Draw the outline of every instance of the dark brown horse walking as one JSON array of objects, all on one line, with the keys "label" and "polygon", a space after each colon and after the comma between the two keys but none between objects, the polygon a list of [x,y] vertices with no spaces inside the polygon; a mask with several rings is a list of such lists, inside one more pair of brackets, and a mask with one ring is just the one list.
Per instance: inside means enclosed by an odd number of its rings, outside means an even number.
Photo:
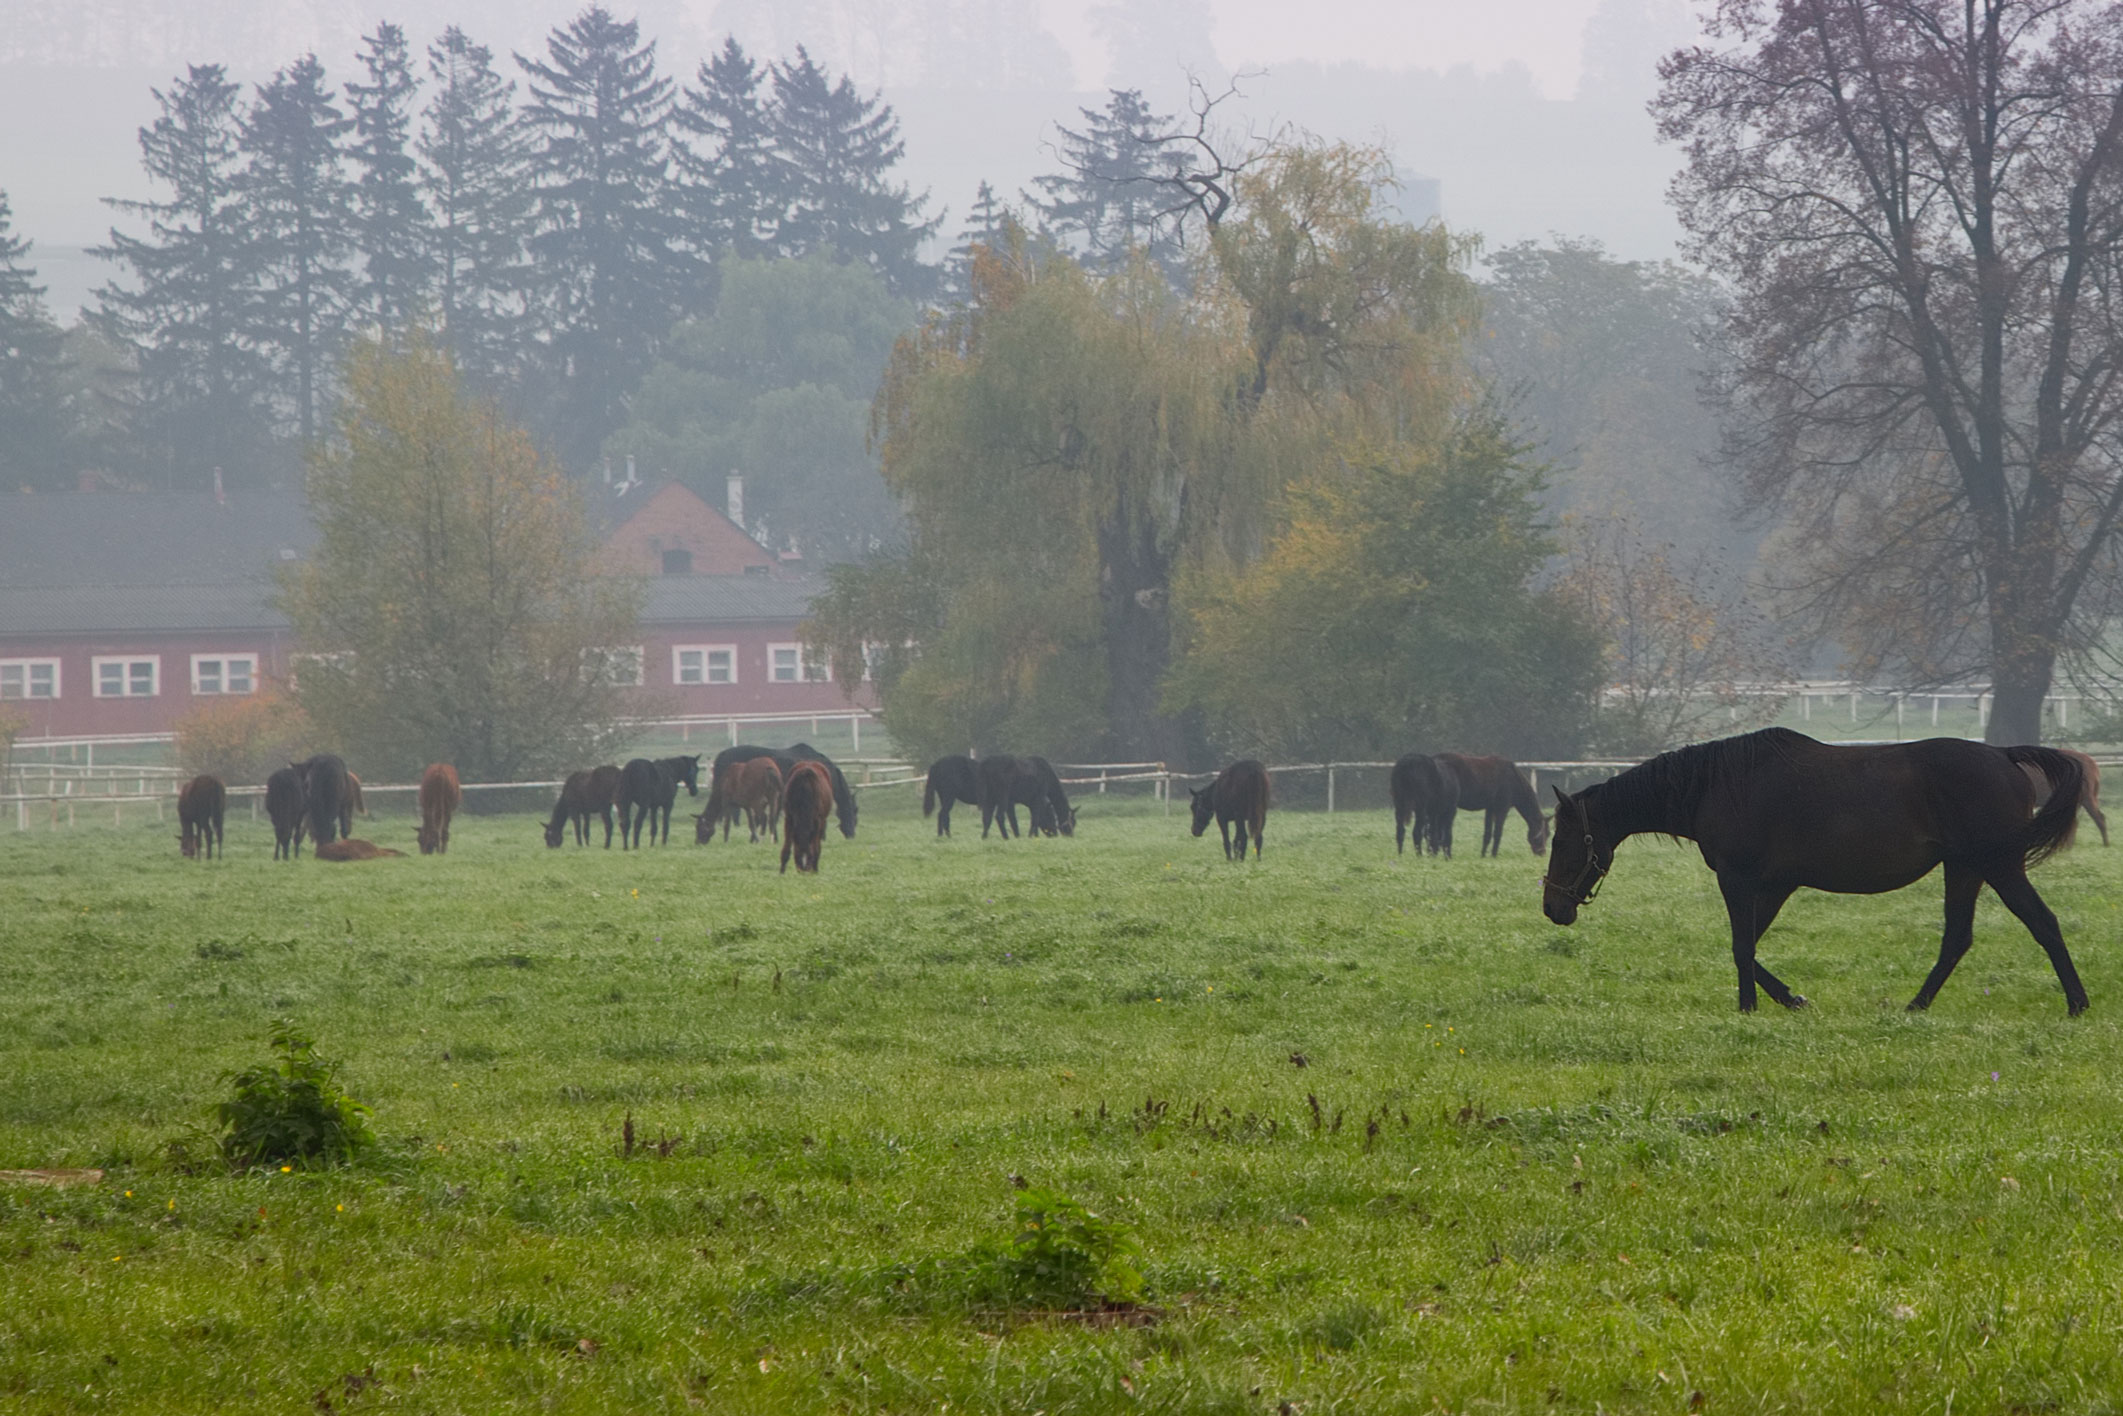
[{"label": "dark brown horse walking", "polygon": [[[1908,1008],[1926,1009],[1970,945],[1975,903],[1986,882],[2030,931],[2052,962],[2073,1016],[2088,1005],[2056,918],[2027,879],[2026,870],[2070,843],[2081,796],[2080,765],[2062,751],[2032,746],[1998,748],[1954,738],[1872,747],[1832,747],[1783,728],[1673,750],[1568,797],[1557,791],[1556,848],[1543,881],[1543,911],[1555,924],[1568,925],[1596,893],[1621,840],[1645,832],[1696,841],[1728,905],[1740,1010],[1754,1010],[1758,986],[1786,1008],[1805,1005],[1756,958],[1756,945],[1790,895],[1801,887],[1842,894],[1884,893],[1909,885],[1944,864],[1945,922],[1938,960]],[[2035,814],[2034,789],[2020,764],[2034,764],[2053,786],[2052,799]]]},{"label": "dark brown horse walking", "polygon": [[790,773],[783,789],[784,831],[780,870],[785,874],[793,857],[799,873],[818,872],[828,815],[835,809],[833,782],[825,766],[817,761],[798,761]]},{"label": "dark brown horse walking", "polygon": [[[1455,777],[1459,788],[1458,809],[1485,812],[1481,855],[1500,855],[1504,825],[1514,809],[1526,820],[1528,845],[1537,857],[1546,851],[1551,830],[1533,788],[1511,760],[1498,756],[1467,756],[1455,753],[1440,753],[1435,760]],[[1445,829],[1445,854],[1450,855],[1451,827]]]},{"label": "dark brown horse walking", "polygon": [[781,770],[772,757],[764,756],[732,764],[712,783],[709,799],[702,813],[696,814],[696,844],[711,843],[718,823],[722,826],[723,840],[727,842],[732,821],[742,810],[747,820],[750,841],[757,842],[763,830],[778,840],[783,782]]},{"label": "dark brown horse walking", "polygon": [[1411,830],[1419,855],[1427,847],[1429,854],[1450,856],[1452,823],[1459,806],[1458,776],[1442,767],[1434,757],[1413,753],[1401,757],[1392,768],[1389,784],[1396,820],[1396,850],[1401,854]]},{"label": "dark brown horse walking", "polygon": [[447,853],[451,820],[463,801],[459,777],[451,764],[434,763],[425,768],[418,790],[418,802],[422,823],[415,835],[421,854]]},{"label": "dark brown horse walking", "polygon": [[[1270,796],[1268,775],[1263,763],[1247,758],[1227,766],[1210,786],[1189,791],[1192,801],[1192,836],[1201,837],[1213,816],[1221,831],[1226,859],[1241,861],[1245,858],[1250,828],[1255,859],[1259,859],[1264,833],[1264,824]],[[1236,854],[1233,850],[1231,824],[1237,824]]]},{"label": "dark brown horse walking", "polygon": [[177,809],[181,832],[179,837],[181,853],[184,859],[203,858],[211,859],[222,843],[226,790],[221,781],[212,775],[202,774],[189,781],[180,792]]}]

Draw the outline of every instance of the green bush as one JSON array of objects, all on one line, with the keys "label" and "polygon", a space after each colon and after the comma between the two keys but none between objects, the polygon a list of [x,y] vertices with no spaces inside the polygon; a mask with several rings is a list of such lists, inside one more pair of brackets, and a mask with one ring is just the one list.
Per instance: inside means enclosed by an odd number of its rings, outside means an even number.
[{"label": "green bush", "polygon": [[1143,1295],[1140,1246],[1126,1225],[1102,1218],[1072,1198],[1052,1189],[1032,1188],[1017,1195],[1014,1236],[997,1257],[997,1273],[1015,1305],[1076,1310],[1136,1303]]},{"label": "green bush", "polygon": [[215,1115],[225,1133],[220,1144],[225,1159],[240,1167],[277,1163],[344,1164],[375,1141],[367,1124],[368,1108],[338,1088],[336,1064],[317,1057],[312,1039],[286,1019],[274,1024],[269,1041],[281,1060],[222,1077],[234,1083],[235,1098],[215,1104]]}]

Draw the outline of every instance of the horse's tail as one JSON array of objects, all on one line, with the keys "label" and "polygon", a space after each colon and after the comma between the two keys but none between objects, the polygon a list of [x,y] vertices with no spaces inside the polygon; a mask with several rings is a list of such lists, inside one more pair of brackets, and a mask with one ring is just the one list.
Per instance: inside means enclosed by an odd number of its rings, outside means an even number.
[{"label": "horse's tail", "polygon": [[2085,779],[2080,763],[2064,751],[2037,746],[2014,746],[2003,749],[2011,763],[2031,765],[2043,774],[2051,786],[2051,797],[2029,822],[2023,861],[2029,868],[2040,864],[2072,843]]},{"label": "horse's tail", "polygon": [[936,773],[932,770],[926,779],[923,803],[923,817],[927,818],[934,814],[937,803],[937,792]]}]

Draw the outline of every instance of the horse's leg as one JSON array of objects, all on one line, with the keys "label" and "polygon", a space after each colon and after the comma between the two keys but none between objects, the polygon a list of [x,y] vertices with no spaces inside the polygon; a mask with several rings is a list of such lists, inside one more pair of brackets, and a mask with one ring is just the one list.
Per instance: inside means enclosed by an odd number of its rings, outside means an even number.
[{"label": "horse's leg", "polygon": [[1741,1012],[1756,1011],[1758,983],[1774,1000],[1787,1007],[1803,1006],[1803,1001],[1756,963],[1756,945],[1791,893],[1790,888],[1766,887],[1734,874],[1719,873],[1720,889],[1727,905],[1738,990],[1738,1005]]},{"label": "horse's leg", "polygon": [[1218,821],[1224,852],[1228,862],[1231,858],[1231,837],[1229,819],[1219,814]]},{"label": "horse's leg", "polygon": [[[1403,854],[1404,850],[1409,814],[1398,800],[1395,804],[1396,828],[1396,855]],[[1420,836],[1418,842],[1419,855],[1421,850]]]},{"label": "horse's leg", "polygon": [[1256,862],[1260,857],[1264,838],[1265,816],[1265,809],[1255,815],[1253,822],[1253,837],[1254,855]]},{"label": "horse's leg", "polygon": [[1500,857],[1502,841],[1504,837],[1509,814],[1508,807],[1493,807],[1485,813],[1485,845],[1487,855]]},{"label": "horse's leg", "polygon": [[1909,1011],[1920,1011],[1928,1008],[1943,985],[1972,943],[1974,910],[1984,882],[1983,872],[1971,865],[1949,861],[1944,864],[1944,920],[1940,948],[1937,961],[1916,995],[1907,1006]]},{"label": "horse's leg", "polygon": [[2110,844],[2104,815],[2097,802],[2089,796],[2082,796],[2082,807],[2097,826],[2104,847]]},{"label": "horse's leg", "polygon": [[2023,866],[2017,861],[2009,861],[1990,872],[1987,879],[2003,903],[2021,920],[2048,955],[2065,994],[2070,1016],[2077,1016],[2088,1007],[2088,999],[2069,954],[2056,917],[2027,878]]}]

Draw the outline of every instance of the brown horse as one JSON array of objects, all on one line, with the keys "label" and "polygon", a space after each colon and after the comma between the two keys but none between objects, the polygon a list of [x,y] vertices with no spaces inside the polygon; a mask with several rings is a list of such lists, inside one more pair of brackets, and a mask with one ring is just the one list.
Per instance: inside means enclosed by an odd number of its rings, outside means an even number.
[{"label": "brown horse", "polygon": [[[1190,790],[1192,805],[1192,836],[1202,837],[1212,816],[1220,828],[1227,860],[1244,860],[1250,828],[1255,859],[1259,858],[1270,794],[1268,775],[1263,763],[1247,758],[1227,766],[1209,787]],[[1234,856],[1231,823],[1237,823],[1237,844]]]},{"label": "brown horse", "polygon": [[307,805],[306,789],[303,775],[297,767],[291,765],[270,773],[265,788],[265,809],[275,833],[275,860],[299,858],[306,827]]},{"label": "brown horse", "polygon": [[181,853],[184,859],[211,858],[222,844],[226,791],[222,782],[212,775],[202,774],[189,781],[180,791],[177,810],[181,831],[179,838]]},{"label": "brown horse", "polygon": [[793,857],[799,873],[816,872],[819,868],[826,823],[835,806],[832,778],[824,766],[814,761],[799,761],[789,774],[783,792],[784,831],[780,870],[785,874]]},{"label": "brown horse", "polygon": [[547,847],[558,848],[563,844],[568,824],[572,821],[578,845],[589,844],[589,823],[592,816],[601,816],[605,827],[605,846],[609,850],[613,829],[614,798],[620,778],[620,768],[608,765],[571,773],[565,780],[548,824],[543,828]]},{"label": "brown horse", "polygon": [[[1533,788],[1511,760],[1498,756],[1470,756],[1443,752],[1434,759],[1453,774],[1459,785],[1458,809],[1483,811],[1485,815],[1481,855],[1499,855],[1504,825],[1513,809],[1526,820],[1528,845],[1536,857],[1545,853],[1551,832]],[[1451,829],[1448,823],[1444,834],[1445,854],[1450,855]]]},{"label": "brown horse", "polygon": [[418,801],[422,822],[416,836],[421,854],[445,853],[448,847],[451,819],[462,803],[462,791],[457,773],[451,764],[435,763],[425,769],[419,786]]},{"label": "brown horse", "polygon": [[[1805,1004],[1756,959],[1756,945],[1790,895],[1801,887],[1843,894],[1874,894],[1903,888],[1944,865],[1945,923],[1937,962],[1908,1008],[1926,1009],[1971,943],[1975,902],[1986,882],[2043,946],[2075,1016],[2088,1004],[2056,919],[2029,881],[2025,871],[2070,843],[2081,796],[2080,765],[2061,751],[2031,746],[1999,748],[1955,738],[1866,747],[1829,746],[1787,729],[1775,728],[1671,751],[1568,797],[1557,791],[1557,845],[1542,884],[1544,914],[1565,926],[1596,893],[1622,839],[1646,832],[1693,840],[1716,876],[1728,910],[1741,1011],[1753,1011],[1759,987],[1787,1009]],[[2019,767],[2031,762],[2054,786],[2050,803],[2034,813],[2034,788]]]},{"label": "brown horse", "polygon": [[[2080,805],[2097,827],[2104,847],[2109,844],[2105,818],[2098,801],[2100,769],[2092,757],[2075,749],[2061,748],[2057,750],[2079,763],[2082,776]],[[2032,763],[2022,763],[2021,768],[2036,788],[2036,805],[2038,809],[2049,800],[2051,793],[2049,778]]]},{"label": "brown horse", "polygon": [[403,857],[404,853],[393,849],[379,847],[368,841],[355,838],[344,838],[316,846],[315,855],[319,861],[348,862]]},{"label": "brown horse", "polygon": [[704,811],[696,815],[696,843],[712,842],[717,824],[721,824],[724,842],[728,840],[731,823],[741,809],[745,813],[751,840],[756,843],[763,828],[778,841],[783,781],[781,771],[773,758],[763,756],[730,765],[714,783]]},{"label": "brown horse", "polygon": [[1396,854],[1402,853],[1411,828],[1419,853],[1450,855],[1452,822],[1459,806],[1458,776],[1440,765],[1436,758],[1412,752],[1399,759],[1392,768],[1389,783],[1396,821]]}]

